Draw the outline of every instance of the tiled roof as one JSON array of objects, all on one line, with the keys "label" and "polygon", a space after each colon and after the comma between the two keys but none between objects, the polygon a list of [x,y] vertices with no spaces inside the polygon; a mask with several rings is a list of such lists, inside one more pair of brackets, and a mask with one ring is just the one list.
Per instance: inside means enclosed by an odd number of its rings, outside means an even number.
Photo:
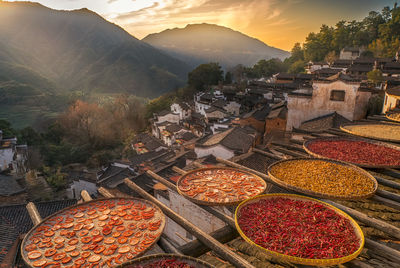
[{"label": "tiled roof", "polygon": [[160,112],[156,114],[159,116],[164,116],[168,114],[173,113],[169,110],[163,110]]},{"label": "tiled roof", "polygon": [[165,147],[165,145],[159,140],[151,135],[150,135],[147,133],[141,133],[137,134],[133,142],[133,144],[138,143],[140,142],[144,144],[144,147],[150,151],[156,150],[157,148],[161,147]]},{"label": "tiled roof", "polygon": [[225,100],[220,99],[218,100],[217,100],[212,103],[211,104],[211,105],[216,107],[218,108],[222,108],[227,104]]},{"label": "tiled roof", "polygon": [[351,122],[351,121],[345,118],[339,114],[335,112],[333,113],[322,116],[303,122],[299,128],[299,129],[307,131],[317,132],[325,130],[332,128],[338,128],[343,124]]},{"label": "tiled roof", "polygon": [[171,133],[175,133],[178,132],[183,129],[183,127],[175,123],[174,123],[167,125],[165,128],[165,130]]},{"label": "tiled roof", "polygon": [[[0,206],[0,262],[1,262],[11,246],[16,239],[21,234],[28,232],[33,226],[33,225],[27,210],[26,209],[26,204],[21,205]],[[62,209],[76,204],[76,200],[62,200],[58,201],[43,202],[36,203],[37,208],[42,218],[44,218]]]},{"label": "tiled roof", "polygon": [[98,182],[99,186],[104,186],[108,188],[115,188],[118,184],[122,183],[125,178],[130,177],[135,175],[135,174],[130,168],[111,165],[111,166],[107,168],[105,172],[99,177]]},{"label": "tiled roof", "polygon": [[186,140],[184,141],[189,141],[197,137],[191,132],[186,132],[182,135],[182,139]]},{"label": "tiled roof", "polygon": [[390,95],[399,96],[400,98],[400,87],[394,87],[392,88],[388,89],[387,88],[386,93]]},{"label": "tiled roof", "polygon": [[9,196],[24,192],[25,190],[17,183],[16,179],[11,176],[1,175],[0,173],[0,196]]}]

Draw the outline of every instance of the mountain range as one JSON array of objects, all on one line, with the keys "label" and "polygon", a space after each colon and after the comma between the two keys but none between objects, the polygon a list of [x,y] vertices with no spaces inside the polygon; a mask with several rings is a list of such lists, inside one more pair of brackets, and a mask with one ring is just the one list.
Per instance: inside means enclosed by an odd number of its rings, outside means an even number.
[{"label": "mountain range", "polygon": [[275,58],[283,59],[290,56],[289,52],[276,48],[267,45],[261,41],[229,28],[212,24],[202,23],[204,24],[190,24],[183,28],[168,29],[159,33],[151,34],[141,40],[153,46],[166,52],[170,55],[179,59],[189,64],[193,67],[202,63],[213,62],[218,62],[225,68],[233,67],[238,64],[242,64],[246,66],[252,66],[260,60]]},{"label": "mountain range", "polygon": [[[188,69],[186,64],[137,39],[118,26],[107,21],[92,11],[85,9],[70,11],[61,11],[50,9],[39,4],[27,2],[0,2],[0,68],[2,72],[0,83],[9,83],[13,81],[22,85],[27,84],[41,91],[50,88],[66,91],[71,90],[81,90],[87,92],[116,93],[128,93],[148,97],[154,97],[184,84]],[[32,80],[36,83],[26,83]]]},{"label": "mountain range", "polygon": [[148,98],[153,98],[184,85],[187,79],[187,74],[200,63],[220,62],[223,67],[233,66],[241,63],[249,66],[261,59],[274,57],[283,58],[289,55],[288,52],[267,46],[260,41],[225,27],[207,24],[189,25],[183,29],[173,29],[150,35],[140,41],[117,25],[110,22],[94,12],[84,8],[70,11],[50,9],[38,3],[26,2],[8,2],[0,0],[0,119],[4,118],[21,127],[28,125],[37,118],[42,118],[42,113],[55,115],[64,110],[68,102],[68,96],[78,92],[93,95],[103,95],[126,93]]}]

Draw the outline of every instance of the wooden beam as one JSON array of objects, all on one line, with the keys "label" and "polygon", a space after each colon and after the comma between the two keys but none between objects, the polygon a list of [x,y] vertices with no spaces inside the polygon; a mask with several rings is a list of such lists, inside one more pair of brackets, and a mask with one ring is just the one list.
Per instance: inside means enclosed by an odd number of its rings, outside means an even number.
[{"label": "wooden beam", "polygon": [[[373,227],[399,239],[400,239],[400,229],[383,221],[370,217],[356,210],[347,207],[329,200],[321,200],[332,205],[342,210],[354,218],[363,223],[369,226]],[[252,172],[266,180],[268,182],[275,184],[267,175],[230,161],[218,158],[217,157],[217,161],[218,161],[227,165],[246,170]]]},{"label": "wooden beam", "polygon": [[376,191],[376,195],[377,194],[382,197],[396,202],[400,202],[400,195],[393,193],[392,192],[381,189],[379,189]]},{"label": "wooden beam", "polygon": [[206,166],[200,163],[195,161],[196,162],[191,163],[198,168],[202,168],[206,167]]},{"label": "wooden beam", "polygon": [[108,190],[103,187],[100,187],[98,190],[99,193],[106,198],[110,198],[114,197],[114,195],[108,191]]},{"label": "wooden beam", "polygon": [[155,204],[170,218],[177,223],[187,231],[199,239],[203,243],[210,247],[213,251],[226,260],[237,267],[255,267],[244,259],[233,252],[227,247],[200,229],[195,225],[187,220],[176,213],[171,209],[154,197],[138,186],[133,182],[126,178],[124,181],[126,185],[147,200],[151,201]]},{"label": "wooden beam", "polygon": [[42,220],[40,213],[39,213],[35,204],[31,202],[29,202],[26,207],[28,211],[30,217],[32,221],[34,226],[38,225]]},{"label": "wooden beam", "polygon": [[277,160],[282,160],[283,158],[274,154],[267,152],[264,151],[256,148],[253,148],[253,151],[264,155]]},{"label": "wooden beam", "polygon": [[89,194],[86,190],[82,190],[81,192],[81,196],[84,201],[87,202],[92,200],[91,196]]},{"label": "wooden beam", "polygon": [[391,180],[385,179],[380,177],[374,176],[375,178],[378,182],[380,184],[390,187],[394,189],[399,189],[400,191],[400,183],[395,182]]},{"label": "wooden beam", "polygon": [[299,158],[309,157],[309,155],[305,153],[301,153],[293,151],[291,151],[282,147],[278,146],[276,146],[272,147],[272,148],[277,151],[288,155],[294,157],[301,157]]},{"label": "wooden beam", "polygon": [[[209,206],[207,206],[196,204],[198,206],[209,213],[218,218],[232,227],[235,228],[235,223],[233,219],[232,218],[221,211]],[[177,190],[176,185],[173,184],[157,174],[151,171],[147,171],[148,176],[149,175],[175,192],[177,192]],[[175,166],[175,170],[179,170],[180,172],[184,172],[183,174],[187,173],[186,172],[176,167]]]},{"label": "wooden beam", "polygon": [[[179,247],[178,250],[182,252],[184,255],[188,255],[194,257],[198,257],[208,252],[210,249],[208,246],[197,239],[196,239],[192,241]],[[222,243],[225,243],[230,241],[239,236],[239,235],[236,230],[228,226],[225,226],[209,234],[212,236],[212,237]]]},{"label": "wooden beam", "polygon": [[376,254],[384,257],[390,260],[392,260],[399,264],[400,262],[400,251],[398,251],[392,248],[382,244],[374,241],[370,239],[366,238],[365,241],[365,246],[372,252]]},{"label": "wooden beam", "polygon": [[374,196],[370,198],[370,199],[383,204],[387,206],[395,209],[400,210],[400,203],[383,197],[382,196],[374,195]]}]

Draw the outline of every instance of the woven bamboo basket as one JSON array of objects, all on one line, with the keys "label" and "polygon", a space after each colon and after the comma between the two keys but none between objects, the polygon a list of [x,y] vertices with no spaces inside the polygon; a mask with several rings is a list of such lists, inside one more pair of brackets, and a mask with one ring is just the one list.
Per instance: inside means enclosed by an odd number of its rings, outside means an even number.
[{"label": "woven bamboo basket", "polygon": [[[365,240],[364,235],[360,227],[355,220],[351,218],[348,214],[327,203],[320,201],[316,199],[294,194],[266,194],[254,197],[244,201],[237,206],[235,213],[235,222],[236,228],[238,232],[244,240],[254,246],[258,247],[272,257],[285,262],[289,262],[297,264],[317,266],[325,266],[336,265],[351,261],[357,257],[361,252],[364,246]],[[353,253],[347,256],[339,258],[329,259],[310,259],[297,257],[283,254],[273,251],[267,249],[257,244],[244,234],[240,227],[238,223],[238,218],[240,214],[240,210],[244,205],[262,200],[263,199],[276,198],[279,197],[283,197],[290,198],[295,200],[299,200],[312,201],[323,205],[333,210],[338,214],[348,219],[353,227],[356,234],[360,241],[360,245],[358,249]]]},{"label": "woven bamboo basket", "polygon": [[[340,126],[340,129],[345,132],[353,135],[371,139],[385,141],[389,142],[400,143],[400,139],[385,138],[376,136],[371,134],[365,133],[361,133],[355,132],[346,128],[348,126],[355,126],[353,125],[342,125],[344,126]],[[400,125],[396,124],[359,124],[360,126],[373,125],[379,125],[386,126],[390,125],[396,127],[398,127],[400,132]]]},{"label": "woven bamboo basket", "polygon": [[[138,257],[142,255],[156,243],[160,238],[165,226],[166,222],[165,216],[161,210],[161,209],[151,202],[143,199],[135,198],[123,198],[115,197],[113,198],[109,198],[99,199],[93,200],[79,204],[74,205],[63,209],[49,216],[44,219],[37,225],[32,228],[25,236],[21,244],[21,254],[22,258],[26,264],[30,267],[34,267],[33,262],[35,260],[30,260],[27,255],[25,248],[28,243],[37,230],[43,226],[51,226],[55,225],[49,221],[55,217],[63,216],[69,211],[77,209],[84,207],[95,207],[95,203],[103,204],[108,201],[113,200],[118,201],[116,200],[132,201],[143,204],[145,204],[148,209],[150,207],[155,209],[156,211],[151,221],[157,220],[161,220],[161,224],[157,231],[156,230],[157,236],[155,240],[150,244],[141,252],[133,256]],[[81,246],[83,245],[78,242],[76,250],[82,251]],[[66,267],[71,265],[71,262],[65,264],[61,264],[61,267]],[[118,250],[115,253],[106,257],[108,258],[118,254]],[[148,230],[143,231],[143,237],[147,232],[152,233]],[[64,247],[59,250],[61,251],[57,250],[56,254],[62,251],[63,253]],[[63,228],[57,230],[55,236]],[[81,257],[80,256],[73,258],[72,262],[77,258]],[[92,230],[99,226],[95,224],[95,226]],[[52,261],[51,256],[48,262]],[[102,244],[103,242],[99,243]]]},{"label": "woven bamboo basket", "polygon": [[[171,254],[153,254],[155,255],[150,255],[135,259],[131,261],[115,267],[118,268],[132,268],[145,267],[145,266],[155,262],[158,261],[166,259],[173,258],[180,261],[188,264],[196,268],[213,268],[214,266],[202,260],[188,256],[183,255]],[[158,267],[161,268],[163,267]]]},{"label": "woven bamboo basket", "polygon": [[[279,161],[274,163],[268,167],[268,174],[273,181],[284,188],[291,190],[308,195],[316,197],[331,199],[344,200],[357,200],[366,199],[372,197],[375,193],[378,187],[378,183],[374,177],[366,171],[356,166],[342,161],[326,159],[316,158],[296,158],[294,159],[288,159]],[[320,161],[324,161],[333,163],[349,167],[368,178],[372,181],[374,185],[373,190],[369,193],[364,195],[354,196],[343,196],[320,193],[306,189],[300,188],[287,183],[274,176],[271,172],[272,167],[284,162],[288,162],[299,161],[297,160],[312,161],[316,160]]]},{"label": "woven bamboo basket", "polygon": [[240,169],[225,167],[211,167],[207,168],[204,168],[193,170],[185,174],[180,177],[176,184],[177,186],[177,191],[183,196],[189,200],[193,202],[201,205],[216,206],[223,206],[236,205],[243,201],[244,199],[245,198],[240,198],[237,195],[237,199],[233,201],[229,202],[206,201],[191,197],[188,195],[183,191],[181,191],[180,186],[182,180],[189,176],[190,176],[195,173],[200,171],[217,170],[231,170],[237,172],[243,173],[243,174],[251,176],[257,179],[263,186],[263,191],[260,192],[260,194],[265,193],[263,192],[269,191],[272,186],[272,185],[268,184],[260,177],[250,172],[245,171]]},{"label": "woven bamboo basket", "polygon": [[355,138],[349,137],[325,137],[323,138],[317,138],[305,141],[303,144],[303,149],[310,155],[316,158],[327,159],[341,161],[365,168],[400,168],[400,165],[378,165],[364,164],[355,162],[351,162],[338,159],[330,158],[316,153],[309,149],[309,145],[314,142],[325,141],[335,141],[339,140],[352,141],[361,141],[376,145],[382,146],[396,150],[400,151],[400,146],[398,146],[378,141],[353,137]]}]

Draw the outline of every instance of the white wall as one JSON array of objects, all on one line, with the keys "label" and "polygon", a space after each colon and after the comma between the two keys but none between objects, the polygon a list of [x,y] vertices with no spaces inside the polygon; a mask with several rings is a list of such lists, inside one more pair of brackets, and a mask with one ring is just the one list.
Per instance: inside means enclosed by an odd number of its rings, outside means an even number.
[{"label": "white wall", "polygon": [[[299,127],[302,122],[335,112],[335,111],[349,120],[354,120],[356,100],[360,83],[345,83],[339,80],[331,83],[317,82],[313,82],[313,91],[312,98],[309,98],[301,96],[288,96],[288,111],[287,130],[291,131],[293,127]],[[334,101],[330,100],[331,90],[343,90],[346,92],[344,101]],[[363,105],[364,99],[364,94],[363,99],[358,105]],[[358,107],[358,109],[364,109],[364,107]]]},{"label": "white wall", "polygon": [[195,101],[195,111],[198,113],[202,114],[204,116],[206,115],[205,110],[209,109],[212,106],[210,105]]},{"label": "white wall", "polygon": [[385,98],[384,100],[383,111],[381,112],[385,113],[392,109],[396,106],[396,102],[399,101],[400,101],[400,97],[398,97],[385,93]]},{"label": "white wall", "polygon": [[208,147],[202,148],[204,147],[195,147],[195,152],[198,158],[199,158],[210,155],[214,155],[215,157],[219,157],[223,159],[229,159],[233,157],[234,156],[234,152],[219,144],[217,145]]},{"label": "white wall", "polygon": [[179,114],[169,113],[169,114],[162,116],[157,116],[157,122],[160,123],[168,121],[168,122],[175,123],[179,123],[180,119],[179,118]]},{"label": "white wall", "polygon": [[14,152],[13,148],[7,148],[3,149],[0,149],[0,171],[7,169],[12,162],[13,160]]}]

